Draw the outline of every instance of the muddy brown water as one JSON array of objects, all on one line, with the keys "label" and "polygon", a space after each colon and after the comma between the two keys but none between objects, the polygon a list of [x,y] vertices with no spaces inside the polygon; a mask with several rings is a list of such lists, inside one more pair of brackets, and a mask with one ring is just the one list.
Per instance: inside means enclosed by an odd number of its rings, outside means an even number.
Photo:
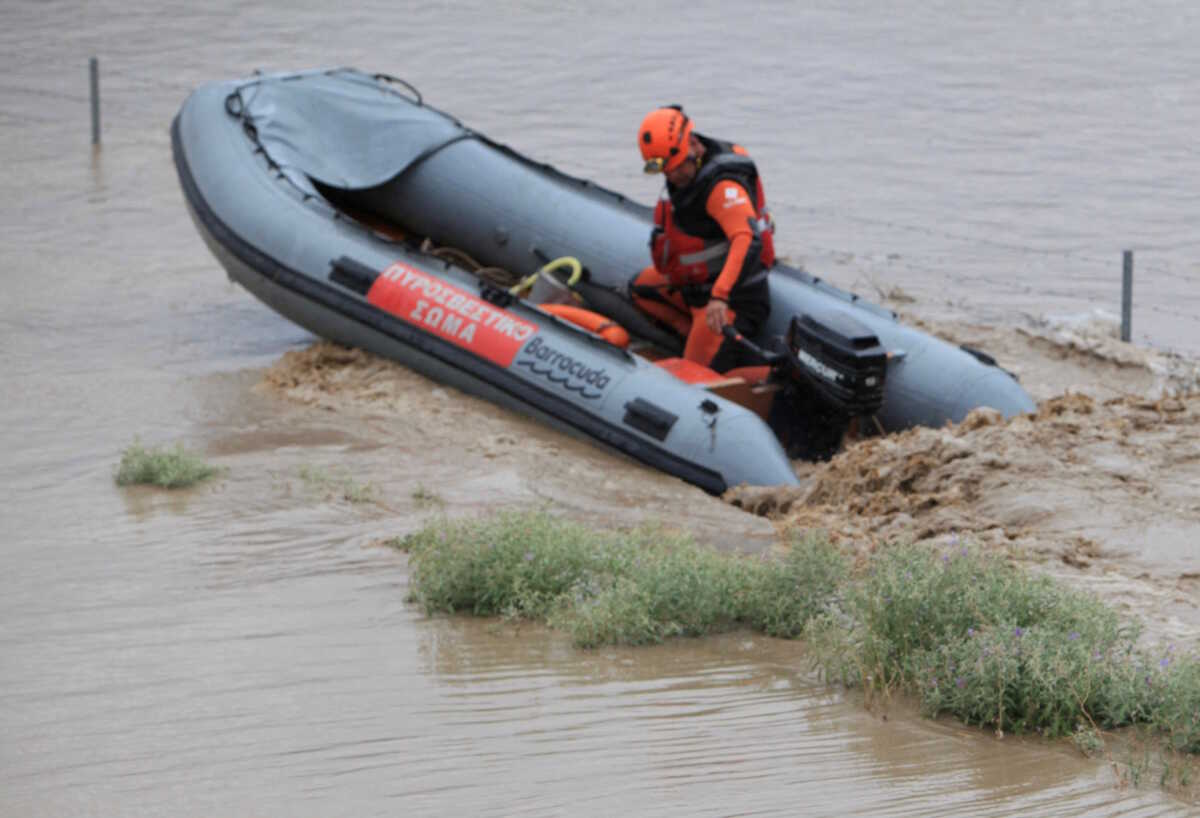
[{"label": "muddy brown water", "polygon": [[[437,515],[544,506],[599,524],[671,517],[714,545],[763,549],[773,540],[772,525],[675,481],[413,376],[388,380],[396,392],[353,401],[335,387],[286,399],[262,384],[265,370],[313,340],[226,282],[187,219],[171,163],[167,127],[187,91],[204,81],[264,70],[344,64],[406,76],[434,102],[502,141],[644,200],[656,194],[638,172],[630,132],[649,105],[680,100],[712,131],[744,140],[764,164],[786,254],[847,287],[903,289],[934,318],[964,313],[999,324],[1118,308],[1119,249],[1138,248],[1138,341],[1199,350],[1195,154],[1198,15],[1190,3],[1077,3],[1059,15],[1000,0],[971,6],[815,4],[750,12],[735,43],[729,39],[728,4],[692,3],[636,10],[604,3],[579,10],[526,2],[501,15],[489,4],[406,8],[376,3],[334,12],[323,4],[159,6],[107,2],[0,6],[0,264],[6,291],[0,302],[0,543],[0,815],[789,814],[1187,815],[1188,807],[1153,789],[1118,789],[1108,768],[1061,745],[993,736],[895,710],[886,721],[814,682],[796,645],[739,634],[637,650],[576,651],[551,631],[452,618],[428,620],[406,603],[406,560],[377,540],[411,531]],[[117,489],[111,478],[120,450],[135,439],[193,446],[227,471],[220,480],[188,492]],[[104,147],[90,149],[85,59],[100,56]],[[348,500],[344,481],[371,487],[369,502]]]}]

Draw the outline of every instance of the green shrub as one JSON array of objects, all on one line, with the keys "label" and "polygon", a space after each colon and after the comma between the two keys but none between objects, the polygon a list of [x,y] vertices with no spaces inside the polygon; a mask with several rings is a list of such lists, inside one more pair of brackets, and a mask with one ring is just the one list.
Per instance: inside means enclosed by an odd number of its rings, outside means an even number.
[{"label": "green shrub", "polygon": [[742,609],[750,582],[745,560],[702,547],[686,539],[641,531],[615,546],[624,558],[612,561],[617,570],[606,574],[585,576],[573,586],[569,600],[552,623],[569,631],[578,645],[589,646],[604,644],[641,644],[659,642],[670,636],[697,636],[734,627],[742,620]]},{"label": "green shrub", "polygon": [[1178,655],[1169,647],[1157,663],[1151,662],[1151,668],[1147,673],[1145,679],[1147,686],[1153,691],[1154,705],[1149,721],[1167,735],[1170,746],[1175,750],[1195,754],[1200,752],[1200,658],[1195,655]]},{"label": "green shrub", "polygon": [[152,485],[167,488],[180,488],[190,486],[217,475],[219,469],[205,463],[197,456],[188,452],[178,445],[173,449],[146,448],[136,441],[124,450],[115,477],[116,483],[122,486],[140,484]]},{"label": "green shrub", "polygon": [[1130,656],[1116,657],[1096,650],[1096,644],[1075,633],[1049,624],[1029,627],[989,626],[978,629],[971,638],[953,640],[935,650],[914,655],[907,678],[918,688],[923,705],[930,713],[949,712],[965,722],[1015,732],[1038,731],[1051,736],[1065,736],[1075,732],[1082,723],[1105,728],[1131,723],[1144,717],[1145,697],[1123,681],[1122,663],[1128,664]]},{"label": "green shrub", "polygon": [[436,523],[404,539],[402,547],[409,551],[412,576],[412,598],[428,612],[468,611],[477,615],[504,615],[544,619],[562,596],[588,577],[600,577],[617,572],[615,562],[623,557],[612,538],[571,522],[536,513],[502,513],[491,519]]},{"label": "green shrub", "polygon": [[[842,609],[845,616],[841,622],[825,621],[823,628],[846,629],[833,643],[840,654],[848,643],[856,646],[854,659],[832,662],[840,677],[850,683],[867,683],[878,686],[890,678],[917,685],[931,665],[930,654],[970,649],[970,643],[959,648],[958,643],[984,634],[1024,631],[1037,626],[1061,633],[1065,641],[1101,646],[1106,651],[1119,642],[1131,642],[1137,631],[1123,628],[1118,616],[1094,597],[1065,589],[1046,577],[1035,576],[1009,565],[1003,558],[963,547],[948,552],[912,545],[891,547],[872,558],[864,577],[846,589]],[[866,669],[881,669],[888,672],[870,674]]]},{"label": "green shrub", "polygon": [[846,569],[839,553],[829,544],[813,540],[798,541],[785,559],[759,559],[714,551],[685,537],[648,527],[623,534],[602,533],[543,513],[508,514],[487,520],[436,524],[402,540],[399,546],[411,554],[413,597],[427,612],[468,611],[480,615],[503,615],[542,619],[570,633],[577,646],[654,643],[672,636],[696,636],[745,625],[773,635],[800,636],[809,618],[825,606]]},{"label": "green shrub", "polygon": [[839,614],[825,614],[810,626],[811,648],[827,677],[883,696],[900,689],[916,696],[927,714],[949,713],[967,723],[1013,732],[1035,731],[1055,737],[1137,724],[1157,726],[1177,751],[1200,752],[1200,665],[1194,657],[1170,654],[1156,659],[1136,647],[1139,627],[1122,619],[1096,597],[1009,565],[1003,558],[964,548],[949,552],[918,546],[899,546],[874,556],[865,575],[845,589]]},{"label": "green shrub", "polygon": [[804,634],[810,622],[827,610],[831,602],[847,579],[849,568],[845,555],[825,539],[812,535],[798,534],[793,536],[790,547],[781,559],[752,562],[751,580],[743,613],[748,625],[771,636],[786,638],[797,638]]}]

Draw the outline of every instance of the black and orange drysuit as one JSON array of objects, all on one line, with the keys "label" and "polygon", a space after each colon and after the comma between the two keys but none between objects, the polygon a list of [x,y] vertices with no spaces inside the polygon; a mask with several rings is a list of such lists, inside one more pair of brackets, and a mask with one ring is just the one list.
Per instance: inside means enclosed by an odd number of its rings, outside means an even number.
[{"label": "black and orange drysuit", "polygon": [[667,196],[658,201],[650,243],[653,265],[642,270],[631,284],[634,303],[687,338],[683,358],[708,366],[718,372],[754,363],[745,349],[708,328],[704,315],[711,298],[727,302],[731,321],[739,333],[750,338],[759,332],[769,313],[768,269],[774,263],[773,224],[767,211],[763,188],[754,163],[740,146],[695,134],[705,149],[701,164],[691,183],[681,189],[667,183]]}]

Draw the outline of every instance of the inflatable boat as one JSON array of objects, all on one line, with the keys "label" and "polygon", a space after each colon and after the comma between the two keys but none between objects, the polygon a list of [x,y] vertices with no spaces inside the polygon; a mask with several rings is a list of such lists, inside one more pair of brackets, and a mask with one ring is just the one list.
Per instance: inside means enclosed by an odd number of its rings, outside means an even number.
[{"label": "inflatable boat", "polygon": [[347,68],[245,77],[203,86],[189,95],[171,126],[173,155],[187,206],[204,240],[229,274],[270,308],[319,336],[388,357],[428,376],[607,446],[716,494],[736,484],[768,485],[796,483],[791,457],[828,458],[848,433],[871,434],[960,420],[974,408],[988,406],[1008,415],[1034,411],[1033,402],[1012,376],[982,352],[959,348],[899,323],[893,313],[781,263],[771,269],[771,315],[758,338],[736,338],[756,353],[762,365],[719,375],[679,357],[683,341],[639,311],[629,297],[630,280],[647,263],[651,208],[525,157],[426,103],[418,91],[400,79]]}]

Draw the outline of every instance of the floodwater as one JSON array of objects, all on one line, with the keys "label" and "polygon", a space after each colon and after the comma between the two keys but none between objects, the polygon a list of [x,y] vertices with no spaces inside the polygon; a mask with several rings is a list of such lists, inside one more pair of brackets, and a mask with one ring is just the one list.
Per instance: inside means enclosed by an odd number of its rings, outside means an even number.
[{"label": "floodwater", "polygon": [[[739,635],[638,650],[575,651],[553,632],[452,618],[428,620],[406,603],[406,560],[377,541],[413,530],[437,514],[544,505],[586,520],[632,522],[688,509],[688,528],[714,544],[765,548],[770,526],[693,489],[413,376],[402,411],[340,412],[337,399],[291,403],[258,388],[265,368],[312,339],[228,283],[187,219],[171,161],[167,127],[188,91],[203,82],[264,70],[343,64],[405,76],[434,104],[524,152],[647,201],[657,192],[640,174],[632,134],[648,107],[682,101],[705,130],[744,141],[762,164],[786,256],[860,293],[899,287],[932,310],[1002,323],[1119,308],[1120,250],[1136,249],[1134,339],[1145,344],[1200,351],[1200,189],[1197,156],[1200,11],[1190,2],[1074,2],[1059,9],[1015,0],[952,3],[762,5],[733,22],[729,3],[692,2],[634,9],[601,2],[575,8],[525,1],[500,11],[492,4],[259,4],[4,3],[0,8],[0,272],[6,285],[0,303],[0,543],[0,815],[786,814],[1185,815],[1188,808],[1156,790],[1118,789],[1109,770],[1058,745],[993,736],[896,712],[886,721],[814,682],[796,645]],[[120,450],[133,441],[188,444],[228,471],[218,482],[184,493],[117,489],[111,478]],[[100,61],[104,147],[90,148],[86,60]],[[311,473],[372,485],[374,501],[355,504]]]}]

